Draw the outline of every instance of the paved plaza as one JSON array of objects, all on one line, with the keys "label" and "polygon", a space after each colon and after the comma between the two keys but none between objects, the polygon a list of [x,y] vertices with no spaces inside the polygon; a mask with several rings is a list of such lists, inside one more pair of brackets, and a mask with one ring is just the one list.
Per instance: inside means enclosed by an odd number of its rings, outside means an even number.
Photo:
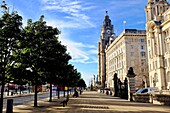
[{"label": "paved plaza", "polygon": [[[48,99],[43,99],[40,101],[38,101],[38,107],[33,107],[33,102],[29,103],[25,105],[20,105],[16,106],[15,105],[13,109],[14,113],[170,113],[170,106],[155,105],[148,103],[144,103],[130,102],[126,100],[115,97],[109,95],[109,96],[102,93],[91,91],[85,91],[84,93],[77,98],[73,98],[72,95],[70,98],[67,106],[63,107],[60,103],[64,98],[62,98],[58,99],[57,97],[53,97],[53,102],[48,102]],[[4,112],[5,113],[5,109]]]}]

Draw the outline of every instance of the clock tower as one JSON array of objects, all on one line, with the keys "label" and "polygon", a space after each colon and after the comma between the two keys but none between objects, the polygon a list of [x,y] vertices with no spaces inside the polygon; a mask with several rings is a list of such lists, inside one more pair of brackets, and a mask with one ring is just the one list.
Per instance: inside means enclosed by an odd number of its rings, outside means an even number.
[{"label": "clock tower", "polygon": [[99,78],[98,76],[99,80],[97,80],[101,83],[101,87],[103,88],[107,87],[105,83],[106,79],[106,57],[105,50],[110,44],[114,39],[115,37],[113,26],[111,23],[111,20],[109,18],[108,13],[106,10],[106,14],[104,18],[103,24],[101,30],[100,40],[98,44],[98,72]]}]

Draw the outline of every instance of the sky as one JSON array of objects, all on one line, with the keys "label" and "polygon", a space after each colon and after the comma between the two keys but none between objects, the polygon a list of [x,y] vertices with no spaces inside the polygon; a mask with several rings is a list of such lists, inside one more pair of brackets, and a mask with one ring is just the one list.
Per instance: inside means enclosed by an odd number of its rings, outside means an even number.
[{"label": "sky", "polygon": [[[146,5],[148,0],[5,0],[9,8],[9,12],[13,10],[17,11],[23,18],[23,23],[26,25],[28,19],[32,19],[33,21],[37,21],[41,15],[45,16],[44,20],[48,23],[46,24],[58,28],[61,32],[59,39],[63,45],[67,46],[67,51],[72,57],[69,63],[74,65],[75,68],[81,73],[81,77],[85,80],[87,86],[88,86],[92,78],[98,74],[98,55],[97,57],[98,49],[98,44],[100,37],[102,23],[106,14],[106,11],[108,11],[108,14],[114,26],[114,31],[117,36],[125,29],[123,28],[132,29],[145,30],[145,13],[144,9]],[[126,21],[126,24],[123,22]]]}]

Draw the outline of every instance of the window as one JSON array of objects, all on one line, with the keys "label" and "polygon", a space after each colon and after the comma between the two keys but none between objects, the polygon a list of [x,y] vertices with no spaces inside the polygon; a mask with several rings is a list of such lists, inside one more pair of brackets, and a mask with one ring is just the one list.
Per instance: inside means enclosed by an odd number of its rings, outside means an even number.
[{"label": "window", "polygon": [[132,43],[134,41],[132,37]]},{"label": "window", "polygon": [[150,40],[148,40],[148,46],[150,46]]},{"label": "window", "polygon": [[155,82],[159,82],[158,77],[157,73],[156,75],[155,73],[154,78]]},{"label": "window", "polygon": [[148,89],[144,89],[141,93],[147,93],[148,91]]},{"label": "window", "polygon": [[146,61],[145,59],[141,59],[141,66],[144,66]]},{"label": "window", "polygon": [[149,58],[151,58],[151,52],[149,50]]},{"label": "window", "polygon": [[141,56],[145,56],[145,52],[140,52]]},{"label": "window", "polygon": [[167,67],[167,59],[165,59],[164,64],[165,62],[165,67]]},{"label": "window", "polygon": [[144,39],[140,39],[140,42],[144,42],[145,40]]},{"label": "window", "polygon": [[145,70],[143,67],[141,70],[142,74]]},{"label": "window", "polygon": [[144,48],[143,44],[141,47],[142,51]]},{"label": "window", "polygon": [[168,82],[170,82],[170,74],[168,77]]},{"label": "window", "polygon": [[152,70],[151,63],[149,69],[150,70]]},{"label": "window", "polygon": [[168,50],[170,54],[170,44],[168,44]]},{"label": "window", "polygon": [[167,81],[170,82],[170,72],[168,72],[168,74]]},{"label": "window", "polygon": [[155,61],[155,68],[159,67],[157,65],[157,61]]}]

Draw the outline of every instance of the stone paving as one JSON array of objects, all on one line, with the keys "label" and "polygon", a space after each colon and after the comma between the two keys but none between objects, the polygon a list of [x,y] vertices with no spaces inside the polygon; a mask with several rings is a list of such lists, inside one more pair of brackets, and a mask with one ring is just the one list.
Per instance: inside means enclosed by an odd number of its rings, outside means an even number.
[{"label": "stone paving", "polygon": [[16,106],[13,108],[13,112],[16,113],[170,113],[170,106],[155,105],[148,103],[144,103],[130,102],[126,100],[120,99],[116,97],[109,96],[98,92],[86,91],[84,93],[77,98],[70,97],[69,101],[67,106],[63,107],[60,103],[64,98],[62,98],[58,99],[57,97],[53,97],[53,102],[48,102],[48,99],[44,99],[40,101],[38,101],[38,107],[33,107],[33,102],[23,105]]}]

